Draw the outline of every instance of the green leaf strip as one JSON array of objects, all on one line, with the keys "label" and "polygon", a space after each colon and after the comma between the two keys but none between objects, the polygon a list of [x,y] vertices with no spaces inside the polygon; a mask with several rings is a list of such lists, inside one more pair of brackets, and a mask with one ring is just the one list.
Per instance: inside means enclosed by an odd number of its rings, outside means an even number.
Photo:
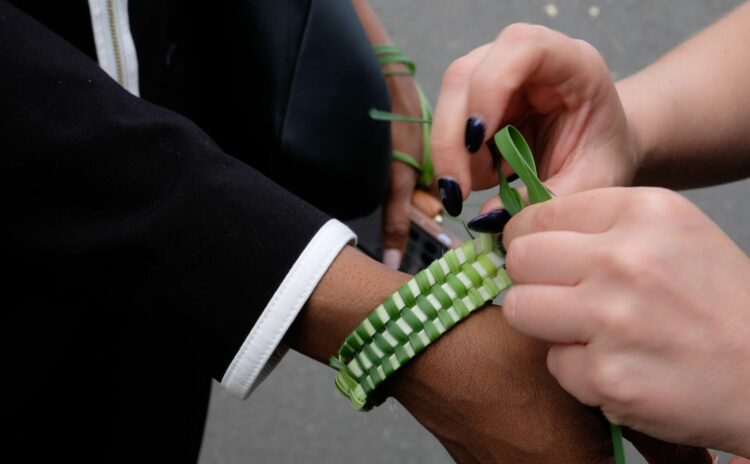
[{"label": "green leaf strip", "polygon": [[404,152],[396,150],[392,150],[392,158],[395,160],[400,161],[410,166],[416,170],[420,173],[422,172],[422,167],[416,159],[409,155]]},{"label": "green leaf strip", "polygon": [[[372,47],[375,54],[381,66],[394,63],[397,63],[405,65],[407,69],[403,74],[414,75],[416,71],[416,66],[413,60],[409,56],[405,54],[401,48],[394,44],[375,44]],[[400,74],[403,72],[389,72],[384,75],[395,75]]]},{"label": "green leaf strip", "polygon": [[[509,124],[494,136],[494,144],[490,144],[490,150],[492,154],[499,180],[499,194],[504,206],[514,216],[525,206],[521,197],[517,190],[510,187],[501,169],[500,156],[502,156],[526,186],[530,203],[537,203],[549,200],[554,196],[539,179],[534,158],[528,144],[519,130]],[[614,424],[610,424],[611,436],[616,464],[625,464],[626,460],[623,447],[623,440],[621,428]]]},{"label": "green leaf strip", "polygon": [[398,114],[373,108],[369,109],[369,115],[371,119],[379,121],[390,122],[396,121],[397,122],[410,122],[415,123],[430,124],[432,120],[418,117],[412,117]]},{"label": "green leaf strip", "polygon": [[[421,188],[428,188],[434,180],[434,167],[431,159],[430,136],[432,117],[432,107],[430,103],[418,81],[414,80],[419,98],[422,118],[415,118],[375,109],[370,109],[370,117],[376,120],[392,122],[408,122],[421,123],[423,127],[423,144],[422,163],[418,170],[420,174],[417,185]],[[374,44],[372,48],[381,66],[394,63],[399,63],[406,66],[406,70],[392,70],[384,71],[385,76],[409,75],[414,76],[416,72],[416,66],[414,62],[401,48],[394,44]],[[415,164],[405,160],[403,156],[394,154],[394,159],[405,162],[411,166],[416,168]],[[410,156],[400,151],[402,155]]]},{"label": "green leaf strip", "polygon": [[[538,203],[553,198],[552,194],[541,181],[538,177],[534,158],[529,147],[520,131],[513,126],[509,125],[504,128],[495,135],[493,139],[495,144],[502,156],[526,186],[530,203]],[[511,215],[515,215],[525,206],[517,190],[510,187],[501,169],[498,154],[493,151],[493,156],[499,179],[500,189],[500,197],[504,205]]]},{"label": "green leaf strip", "polygon": [[377,392],[378,387],[394,372],[413,358],[459,322],[498,296],[501,291],[509,287],[511,282],[504,268],[504,259],[491,234],[481,234],[479,238],[465,243],[455,250],[451,250],[402,286],[379,306],[349,335],[339,351],[338,358],[331,358],[331,365],[339,370],[336,383],[337,389],[349,399],[351,405],[357,410],[368,410],[382,402],[385,398]]},{"label": "green leaf strip", "polygon": [[[512,285],[504,266],[504,256],[493,234],[481,234],[478,238],[468,241],[456,249],[450,250],[402,286],[373,311],[346,339],[339,351],[338,357],[332,357],[329,364],[337,370],[336,387],[350,402],[355,409],[365,411],[383,403],[385,394],[378,388],[388,377],[474,311],[482,307]],[[506,209],[512,214],[516,214],[525,206],[518,191],[510,186],[501,169],[502,156],[527,187],[530,203],[536,203],[552,199],[553,195],[539,179],[531,150],[520,132],[514,126],[507,126],[494,136],[490,149],[498,176],[500,196]],[[621,427],[610,423],[615,460],[616,464],[626,464]],[[423,114],[431,120],[431,112]]]}]

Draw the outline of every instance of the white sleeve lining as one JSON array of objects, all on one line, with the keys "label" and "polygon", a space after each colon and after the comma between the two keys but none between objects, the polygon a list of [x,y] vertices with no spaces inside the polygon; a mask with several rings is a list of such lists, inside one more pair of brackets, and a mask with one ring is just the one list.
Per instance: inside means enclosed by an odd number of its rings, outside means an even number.
[{"label": "white sleeve lining", "polygon": [[320,280],[343,247],[350,243],[356,243],[356,236],[348,227],[335,219],[331,219],[321,227],[305,248],[285,277],[235,356],[224,375],[221,383],[229,392],[245,400],[278,363],[287,351],[286,346],[280,346],[280,342]]}]

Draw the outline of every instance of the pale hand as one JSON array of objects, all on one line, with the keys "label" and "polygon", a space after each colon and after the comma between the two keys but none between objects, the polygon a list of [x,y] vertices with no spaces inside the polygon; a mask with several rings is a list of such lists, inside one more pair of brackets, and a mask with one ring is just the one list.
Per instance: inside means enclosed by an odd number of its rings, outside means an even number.
[{"label": "pale hand", "polygon": [[[465,148],[465,129],[468,117],[480,117],[486,125],[485,142],[506,124],[515,124],[525,136],[537,158],[540,176],[554,194],[561,195],[592,188],[631,184],[637,165],[637,143],[627,123],[624,111],[608,69],[602,57],[592,46],[541,26],[515,24],[505,28],[495,41],[471,52],[453,63],[445,73],[436,108],[431,143],[437,177],[451,176],[460,184],[464,199],[474,190],[491,188],[498,183],[489,149],[485,145],[473,156]],[[499,198],[493,197],[481,210],[485,212],[501,207]]]},{"label": "pale hand", "polygon": [[685,198],[668,190],[649,188],[610,188],[578,193],[529,207],[508,222],[503,240],[507,250],[507,269],[514,283],[505,300],[504,313],[510,325],[523,333],[554,343],[547,358],[549,370],[566,390],[588,405],[600,406],[609,420],[669,441],[712,447],[744,455],[750,455],[750,260],[711,220]]}]

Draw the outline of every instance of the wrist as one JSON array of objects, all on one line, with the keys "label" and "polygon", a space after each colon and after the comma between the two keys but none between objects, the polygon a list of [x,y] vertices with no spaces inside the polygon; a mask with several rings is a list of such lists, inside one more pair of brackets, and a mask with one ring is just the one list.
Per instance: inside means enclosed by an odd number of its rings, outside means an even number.
[{"label": "wrist", "polygon": [[347,246],[341,251],[319,283],[288,332],[286,342],[289,347],[309,357],[326,364],[329,357],[336,352],[348,334],[384,299],[409,279],[409,275],[389,269],[366,256],[351,246]]},{"label": "wrist", "polygon": [[[747,389],[742,387],[737,401],[730,402],[726,411],[737,411],[736,419],[727,425],[728,435],[731,435],[731,441],[725,445],[721,444],[715,445],[717,449],[730,452],[737,455],[750,457],[750,405],[747,396]],[[741,385],[746,386],[750,384],[742,381]],[[737,405],[743,405],[739,409]]]},{"label": "wrist", "polygon": [[681,120],[680,110],[670,96],[668,87],[660,81],[649,80],[637,74],[616,83],[616,87],[625,111],[629,134],[636,147],[636,157],[637,165],[634,175],[633,185],[644,185],[661,186],[670,185],[670,177],[675,168],[674,147],[682,142],[675,130],[675,124]]},{"label": "wrist", "polygon": [[[496,430],[492,437],[478,438],[483,435],[478,432],[484,428],[483,421],[488,418],[477,415],[475,406],[466,404],[466,392],[476,390],[477,385],[471,385],[471,372],[475,367],[471,365],[472,356],[470,343],[481,343],[481,341],[471,342],[472,333],[476,334],[479,318],[487,311],[498,311],[494,310],[482,310],[463,321],[447,333],[395,374],[388,387],[390,395],[400,403],[426,428],[443,444],[455,459],[460,462],[497,462],[500,456],[492,456],[493,446],[490,439],[503,439],[502,430]],[[479,388],[494,388],[503,389],[501,385],[486,385]],[[461,449],[452,449],[451,444],[462,443]]]},{"label": "wrist", "polygon": [[381,64],[381,70],[387,82],[389,83],[402,81],[409,82],[411,81],[412,73],[411,69],[406,64],[398,62],[394,62],[392,63],[387,63]]},{"label": "wrist", "polygon": [[514,331],[506,322],[499,307],[489,305],[461,322],[403,368],[393,381],[390,392],[417,420],[439,439],[458,462],[552,462],[589,463],[610,462],[611,446],[607,428],[592,409],[582,405],[562,390],[544,367],[548,346]]},{"label": "wrist", "polygon": [[642,177],[644,169],[648,165],[648,161],[652,156],[654,144],[652,140],[652,123],[650,119],[653,115],[644,107],[647,103],[642,97],[638,90],[638,83],[633,77],[616,82],[616,89],[625,113],[627,131],[627,135],[634,147],[634,170],[632,178],[634,185],[638,183],[638,179]]}]

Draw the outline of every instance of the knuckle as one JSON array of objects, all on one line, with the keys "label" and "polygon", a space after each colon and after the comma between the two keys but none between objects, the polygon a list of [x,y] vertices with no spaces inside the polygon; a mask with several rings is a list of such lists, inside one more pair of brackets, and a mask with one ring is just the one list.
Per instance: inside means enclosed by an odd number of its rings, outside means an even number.
[{"label": "knuckle", "polygon": [[624,404],[630,402],[629,385],[630,374],[624,363],[617,360],[609,359],[605,360],[601,359],[594,362],[588,374],[588,379],[589,385],[596,396],[600,398],[604,404]]},{"label": "knuckle", "polygon": [[464,85],[469,80],[473,70],[473,65],[468,56],[464,56],[455,60],[449,65],[444,74],[443,79],[444,86],[445,85],[454,87]]},{"label": "knuckle", "polygon": [[616,273],[630,280],[639,276],[642,271],[647,270],[649,266],[648,259],[645,253],[641,251],[637,248],[632,246],[622,246],[614,249],[610,254],[611,258],[611,267]]},{"label": "knuckle", "polygon": [[610,76],[610,72],[605,59],[599,50],[587,41],[580,39],[573,39],[573,43],[582,59],[588,75],[597,76]]},{"label": "knuckle", "polygon": [[[472,97],[472,103],[477,106],[482,106],[488,103],[495,103],[493,99],[488,100],[486,95],[511,95],[518,90],[520,86],[520,82],[510,75],[503,79],[498,79],[495,75],[479,73],[471,77],[470,90]],[[490,110],[489,106],[486,111]]]},{"label": "knuckle", "polygon": [[655,277],[659,267],[659,260],[658,251],[646,244],[640,243],[635,245],[626,244],[622,244],[616,247],[604,250],[599,254],[598,262],[600,263],[600,268],[617,278],[632,284],[648,282],[651,279]]},{"label": "knuckle", "polygon": [[597,318],[603,333],[610,334],[611,337],[615,337],[622,340],[631,340],[637,336],[635,332],[637,326],[636,321],[636,309],[626,298],[622,298],[617,301],[610,301],[599,310],[594,312],[599,316],[592,316]]},{"label": "knuckle", "polygon": [[662,188],[646,188],[640,190],[635,194],[629,197],[627,205],[630,211],[639,215],[649,218],[670,218],[683,213],[692,206],[686,198],[676,192]]},{"label": "knuckle", "polygon": [[573,39],[576,46],[581,54],[586,60],[586,61],[597,65],[606,67],[606,63],[603,56],[601,54],[598,49],[588,42],[582,39]]},{"label": "knuckle", "polygon": [[533,230],[542,232],[554,230],[558,221],[558,214],[557,209],[548,205],[537,207],[532,219],[532,224]]},{"label": "knuckle", "polygon": [[511,42],[523,42],[537,39],[547,34],[550,30],[544,26],[525,23],[514,23],[504,28],[500,33],[497,39]]},{"label": "knuckle", "polygon": [[435,153],[445,153],[455,149],[457,145],[447,138],[444,133],[440,132],[432,131],[430,138],[430,149]]}]

